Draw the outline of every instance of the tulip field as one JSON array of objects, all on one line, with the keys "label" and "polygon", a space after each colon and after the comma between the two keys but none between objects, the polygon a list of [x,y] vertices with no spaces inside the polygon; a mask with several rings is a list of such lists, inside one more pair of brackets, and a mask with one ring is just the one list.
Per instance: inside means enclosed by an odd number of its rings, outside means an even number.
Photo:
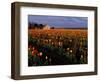
[{"label": "tulip field", "polygon": [[88,33],[87,29],[50,29],[46,30],[40,29],[28,29],[28,66],[40,66],[57,65],[66,65],[83,64],[87,64],[88,62]]}]

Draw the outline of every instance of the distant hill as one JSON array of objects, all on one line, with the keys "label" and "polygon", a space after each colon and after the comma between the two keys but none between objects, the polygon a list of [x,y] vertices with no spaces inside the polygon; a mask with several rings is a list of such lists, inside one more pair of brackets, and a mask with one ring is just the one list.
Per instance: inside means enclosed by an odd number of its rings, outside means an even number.
[{"label": "distant hill", "polygon": [[54,28],[57,29],[89,29],[85,27],[75,28],[71,28],[65,27],[67,28]]}]

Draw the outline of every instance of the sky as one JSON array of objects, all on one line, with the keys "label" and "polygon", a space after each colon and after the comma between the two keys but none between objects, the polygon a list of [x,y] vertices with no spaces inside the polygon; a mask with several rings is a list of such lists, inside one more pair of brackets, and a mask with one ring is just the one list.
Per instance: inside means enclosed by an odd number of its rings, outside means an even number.
[{"label": "sky", "polygon": [[29,15],[28,18],[28,22],[31,23],[43,24],[47,24],[51,27],[60,28],[87,28],[88,24],[88,18],[86,17],[76,17],[62,16],[53,16],[39,15]]}]

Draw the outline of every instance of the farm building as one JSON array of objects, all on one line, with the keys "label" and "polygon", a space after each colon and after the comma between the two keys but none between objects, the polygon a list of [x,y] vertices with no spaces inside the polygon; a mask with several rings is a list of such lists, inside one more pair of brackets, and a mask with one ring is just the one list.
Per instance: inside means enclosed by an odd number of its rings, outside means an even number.
[{"label": "farm building", "polygon": [[49,30],[51,27],[50,26],[46,24],[47,25],[44,25],[43,29],[45,30]]}]

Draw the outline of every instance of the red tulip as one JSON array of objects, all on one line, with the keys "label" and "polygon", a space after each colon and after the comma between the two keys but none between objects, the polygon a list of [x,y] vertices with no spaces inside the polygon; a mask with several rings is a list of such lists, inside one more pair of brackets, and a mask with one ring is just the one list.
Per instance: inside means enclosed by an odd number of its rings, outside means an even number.
[{"label": "red tulip", "polygon": [[32,56],[36,55],[37,53],[38,55],[38,51],[36,49],[32,51]]},{"label": "red tulip", "polygon": [[34,53],[37,54],[38,54],[38,52],[35,48]]}]

